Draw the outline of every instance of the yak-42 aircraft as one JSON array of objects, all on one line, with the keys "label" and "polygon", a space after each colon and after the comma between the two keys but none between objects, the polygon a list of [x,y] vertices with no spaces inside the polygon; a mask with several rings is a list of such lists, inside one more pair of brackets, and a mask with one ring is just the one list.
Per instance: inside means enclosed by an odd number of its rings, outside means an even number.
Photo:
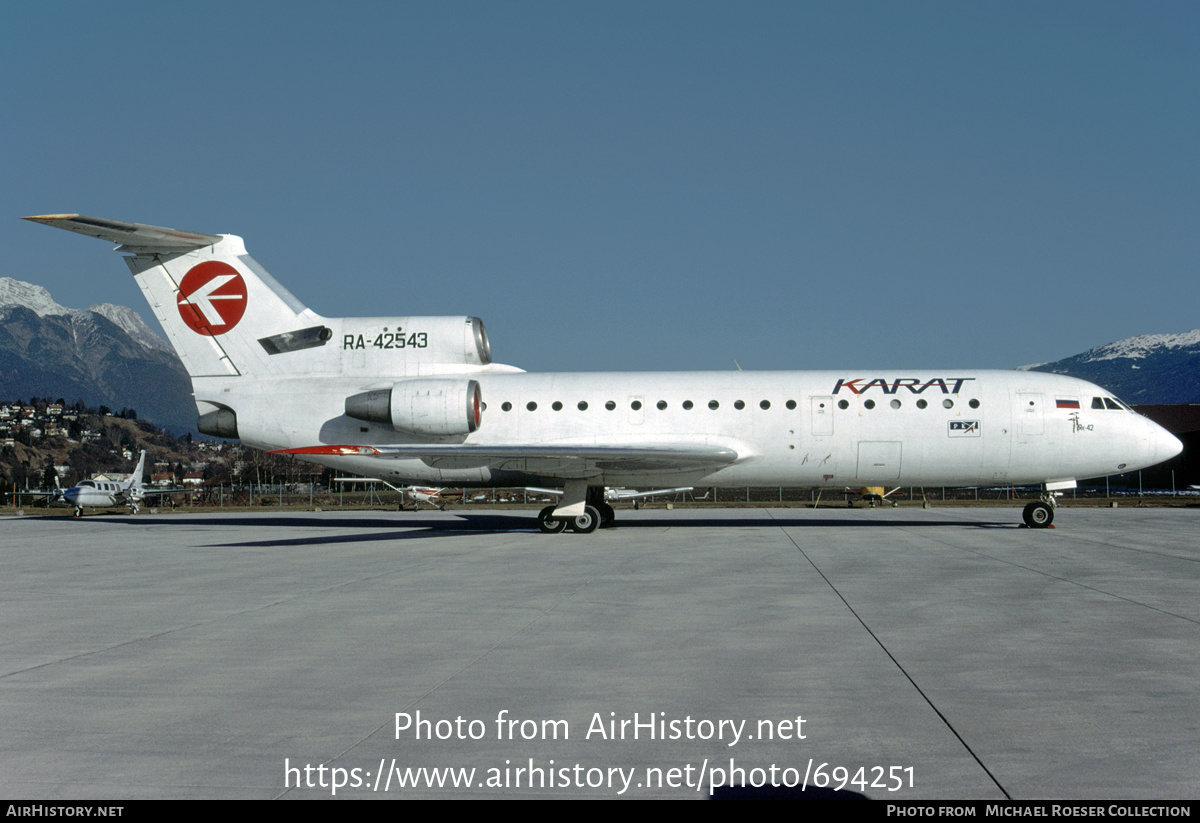
[{"label": "yak-42 aircraft", "polygon": [[1024,521],[1033,528],[1051,525],[1056,495],[1082,479],[1130,471],[1168,460],[1183,449],[1178,439],[1089,382],[1048,373],[948,370],[530,374],[493,361],[482,321],[473,317],[324,318],[307,308],[250,257],[238,236],[196,233],[76,215],[45,215],[28,219],[115,243],[192,378],[201,431],[366,476],[438,486],[563,486],[563,498],[537,515],[543,532],[590,532],[613,521],[613,509],[603,499],[604,486],[812,486],[816,487],[1042,485],[1045,495],[1025,508]]}]

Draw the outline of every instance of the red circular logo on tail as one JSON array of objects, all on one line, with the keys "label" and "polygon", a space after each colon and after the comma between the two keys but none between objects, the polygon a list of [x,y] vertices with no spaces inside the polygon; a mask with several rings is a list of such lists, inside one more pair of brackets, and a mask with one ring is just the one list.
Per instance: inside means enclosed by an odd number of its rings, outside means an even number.
[{"label": "red circular logo on tail", "polygon": [[224,334],[236,326],[244,314],[248,302],[246,285],[240,274],[229,264],[218,261],[208,261],[197,265],[190,269],[180,283],[177,301],[179,313],[186,325],[199,334],[213,336]]}]

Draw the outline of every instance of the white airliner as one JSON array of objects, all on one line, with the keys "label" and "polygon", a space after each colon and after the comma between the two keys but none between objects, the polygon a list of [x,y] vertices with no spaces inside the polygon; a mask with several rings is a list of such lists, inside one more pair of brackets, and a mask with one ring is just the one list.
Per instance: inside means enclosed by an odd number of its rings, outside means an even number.
[{"label": "white airliner", "polygon": [[160,490],[148,489],[144,486],[144,469],[146,452],[142,450],[134,472],[124,481],[84,480],[74,487],[52,493],[55,500],[61,498],[74,507],[76,517],[82,516],[84,507],[97,508],[113,507],[123,505],[127,506],[131,514],[136,514],[140,509],[142,501],[146,496],[176,493],[185,490],[175,489]]},{"label": "white airliner", "polygon": [[1082,479],[1131,471],[1167,460],[1183,449],[1178,439],[1088,382],[1045,373],[944,369],[762,372],[584,373],[531,374],[493,362],[483,324],[475,317],[416,317],[324,318],[303,305],[249,256],[238,236],[202,234],[77,215],[45,215],[27,219],[116,243],[192,378],[201,431],[362,475],[437,486],[564,486],[563,499],[539,512],[538,523],[544,532],[590,532],[613,515],[603,496],[604,486],[811,486],[815,487],[1041,485],[1045,495],[1025,508],[1024,521],[1033,528],[1051,525],[1056,495]]}]

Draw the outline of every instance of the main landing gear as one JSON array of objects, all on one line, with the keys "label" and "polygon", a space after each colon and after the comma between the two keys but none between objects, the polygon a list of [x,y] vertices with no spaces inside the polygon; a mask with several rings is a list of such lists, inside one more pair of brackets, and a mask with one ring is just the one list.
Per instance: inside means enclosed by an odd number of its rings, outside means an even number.
[{"label": "main landing gear", "polygon": [[598,528],[610,528],[615,522],[615,512],[612,506],[603,500],[603,486],[588,486],[582,481],[567,482],[563,497],[557,506],[553,505],[543,508],[538,515],[538,526],[543,533],[552,534],[560,533],[568,529],[580,534],[592,533]]}]

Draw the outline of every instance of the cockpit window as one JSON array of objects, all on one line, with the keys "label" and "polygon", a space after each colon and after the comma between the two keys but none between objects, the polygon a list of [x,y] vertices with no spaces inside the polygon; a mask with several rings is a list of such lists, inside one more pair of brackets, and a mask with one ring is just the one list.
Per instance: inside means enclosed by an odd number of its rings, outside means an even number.
[{"label": "cockpit window", "polygon": [[1119,410],[1134,411],[1128,405],[1115,398],[1109,397],[1092,397],[1091,409],[1108,410]]},{"label": "cockpit window", "polygon": [[85,480],[77,484],[81,487],[91,488],[95,488],[95,483],[90,480]]}]

